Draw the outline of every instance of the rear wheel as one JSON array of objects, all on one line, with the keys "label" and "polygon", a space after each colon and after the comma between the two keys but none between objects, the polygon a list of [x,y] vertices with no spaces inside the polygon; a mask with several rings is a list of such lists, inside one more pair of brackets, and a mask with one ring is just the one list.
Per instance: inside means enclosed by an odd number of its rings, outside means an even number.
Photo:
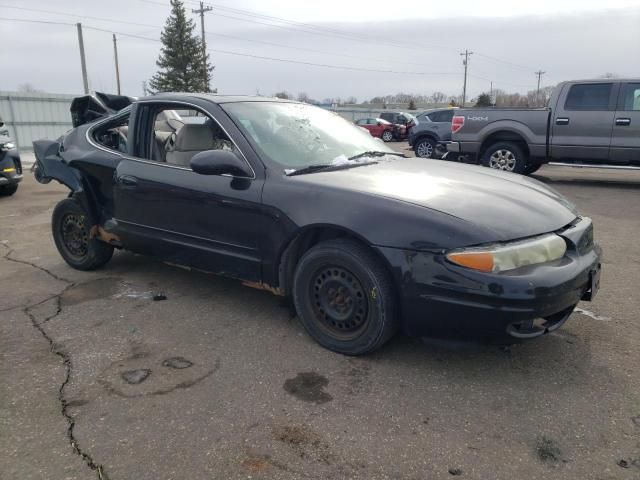
[{"label": "rear wheel", "polygon": [[16,184],[13,184],[9,185],[5,185],[1,187],[0,188],[0,196],[10,196],[16,193],[18,189],[18,185]]},{"label": "rear wheel", "polygon": [[96,238],[91,238],[88,223],[88,216],[83,208],[74,199],[65,199],[58,203],[54,210],[52,218],[52,232],[57,249],[65,261],[72,267],[79,270],[91,270],[99,268],[108,262],[112,258],[114,247]]},{"label": "rear wheel", "polygon": [[385,130],[382,135],[382,140],[386,142],[389,142],[393,140],[393,132],[390,130]]},{"label": "rear wheel", "polygon": [[517,144],[513,142],[499,142],[491,145],[483,154],[481,162],[484,166],[494,169],[506,171],[521,174],[525,173],[528,160],[521,147]]},{"label": "rear wheel", "polygon": [[540,169],[542,165],[542,163],[536,162],[532,162],[528,163],[525,169],[525,174],[528,175],[533,173]]},{"label": "rear wheel", "polygon": [[435,154],[436,148],[436,143],[433,139],[425,138],[419,140],[415,143],[414,150],[417,156],[421,158],[433,158]]},{"label": "rear wheel", "polygon": [[348,355],[362,355],[377,349],[392,337],[397,327],[395,297],[390,276],[369,248],[354,241],[338,239],[320,243],[305,253],[297,265],[294,277],[293,298],[298,317],[310,336],[325,348]]}]

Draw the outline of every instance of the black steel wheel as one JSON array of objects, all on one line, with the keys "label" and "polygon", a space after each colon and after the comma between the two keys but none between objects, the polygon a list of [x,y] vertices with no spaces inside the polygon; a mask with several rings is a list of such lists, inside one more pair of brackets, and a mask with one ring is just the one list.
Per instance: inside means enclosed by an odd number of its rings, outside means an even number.
[{"label": "black steel wheel", "polygon": [[88,252],[89,232],[85,224],[85,216],[74,213],[65,213],[62,218],[60,225],[60,233],[62,240],[62,245],[65,249],[68,255],[71,255],[77,258],[82,258],[86,256]]},{"label": "black steel wheel", "polygon": [[318,269],[313,275],[310,285],[311,290],[310,294],[313,298],[313,309],[319,325],[338,338],[348,339],[353,338],[359,334],[366,322],[369,308],[367,296],[360,282],[353,273],[341,267],[333,265],[328,265]]},{"label": "black steel wheel", "polygon": [[90,270],[98,268],[108,262],[114,253],[112,246],[96,238],[91,238],[88,222],[88,216],[82,207],[73,199],[69,198],[58,203],[54,210],[52,218],[52,232],[57,249],[65,261],[74,268],[81,270]]},{"label": "black steel wheel", "polygon": [[378,348],[390,338],[396,330],[395,301],[392,284],[387,272],[369,248],[354,241],[341,239],[320,243],[305,253],[299,261],[294,275],[293,298],[299,319],[309,334],[319,343],[330,350],[349,355],[362,355]]}]

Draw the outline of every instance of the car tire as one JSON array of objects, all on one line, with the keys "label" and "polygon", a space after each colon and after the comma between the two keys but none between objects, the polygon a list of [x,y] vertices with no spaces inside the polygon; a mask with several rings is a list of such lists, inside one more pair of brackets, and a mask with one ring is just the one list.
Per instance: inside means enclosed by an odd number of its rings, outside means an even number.
[{"label": "car tire", "polygon": [[381,137],[384,142],[389,142],[393,140],[393,132],[390,130],[385,130],[382,134],[382,136]]},{"label": "car tire", "polygon": [[18,189],[18,185],[16,184],[13,184],[9,185],[5,185],[1,187],[0,188],[0,196],[10,196],[16,193]]},{"label": "car tire", "polygon": [[107,263],[113,255],[114,247],[96,238],[90,238],[90,229],[87,223],[88,215],[78,202],[70,197],[58,203],[53,211],[52,220],[52,232],[57,249],[65,261],[73,268],[84,271],[97,269]]},{"label": "car tire", "polygon": [[414,151],[417,157],[424,158],[435,158],[436,149],[437,145],[433,139],[427,138],[423,138],[416,141],[414,147]]},{"label": "car tire", "polygon": [[526,166],[524,174],[527,175],[531,174],[535,172],[541,168],[542,164],[543,163],[537,162],[530,162]]},{"label": "car tire", "polygon": [[352,240],[338,239],[320,243],[306,252],[296,266],[293,287],[293,301],[300,321],[311,337],[327,349],[347,355],[363,355],[380,347],[392,337],[397,330],[396,301],[393,285],[389,274],[374,253],[367,247]]},{"label": "car tire", "polygon": [[528,163],[528,159],[519,145],[513,142],[498,142],[489,146],[482,156],[481,162],[484,166],[495,169],[520,174],[524,174]]}]

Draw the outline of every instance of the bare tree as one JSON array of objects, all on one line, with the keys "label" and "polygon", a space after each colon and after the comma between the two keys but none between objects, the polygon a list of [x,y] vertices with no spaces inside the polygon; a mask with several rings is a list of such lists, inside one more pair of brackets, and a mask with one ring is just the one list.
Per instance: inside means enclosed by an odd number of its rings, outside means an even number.
[{"label": "bare tree", "polygon": [[310,98],[306,92],[299,92],[297,96],[297,100],[300,102],[309,103],[313,103],[312,99]]},{"label": "bare tree", "polygon": [[290,99],[294,97],[289,93],[283,90],[284,91],[276,92],[274,95],[274,97],[282,99]]},{"label": "bare tree", "polygon": [[17,91],[19,92],[30,93],[39,92],[43,92],[42,90],[38,89],[28,82],[25,82],[19,85],[18,86]]}]

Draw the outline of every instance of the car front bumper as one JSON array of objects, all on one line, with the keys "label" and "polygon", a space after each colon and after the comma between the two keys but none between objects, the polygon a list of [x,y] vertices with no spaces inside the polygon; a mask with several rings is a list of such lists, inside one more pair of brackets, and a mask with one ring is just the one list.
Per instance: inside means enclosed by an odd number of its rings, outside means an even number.
[{"label": "car front bumper", "polygon": [[15,184],[19,183],[23,179],[22,170],[22,165],[20,159],[19,153],[17,149],[12,149],[7,151],[0,151],[0,186]]},{"label": "car front bumper", "polygon": [[[455,265],[447,261],[443,252],[420,252],[384,247],[377,247],[391,264],[399,294],[403,332],[413,336],[446,336],[488,338],[499,340],[540,336],[562,325],[579,301],[590,299],[594,282],[599,278],[601,249],[587,239],[592,238],[591,219],[584,218],[566,232],[567,252],[564,257],[553,262],[529,266],[497,274],[488,274]],[[537,319],[547,319],[540,323]]]}]

